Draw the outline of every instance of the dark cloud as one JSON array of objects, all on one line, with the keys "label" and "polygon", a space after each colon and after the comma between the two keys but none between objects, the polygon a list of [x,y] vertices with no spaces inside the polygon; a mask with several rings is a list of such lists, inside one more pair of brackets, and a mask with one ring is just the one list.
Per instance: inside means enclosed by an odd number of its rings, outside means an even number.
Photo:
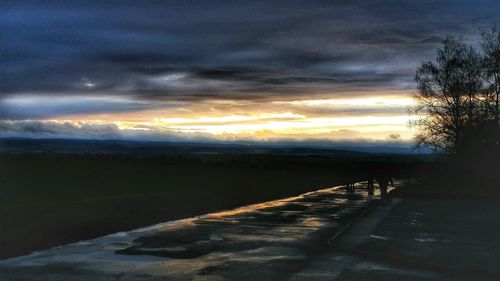
[{"label": "dark cloud", "polygon": [[207,134],[189,133],[180,133],[166,130],[162,131],[154,130],[148,131],[146,126],[139,125],[139,127],[130,129],[121,129],[116,124],[110,123],[76,122],[66,122],[26,120],[13,121],[9,120],[0,120],[0,138],[17,137],[42,138],[63,138],[111,140],[134,140],[157,141],[189,141],[194,139],[204,141],[217,141],[214,137]]},{"label": "dark cloud", "polygon": [[401,139],[401,135],[396,133],[388,135],[388,138],[391,140],[399,140]]},{"label": "dark cloud", "polygon": [[75,137],[79,138],[100,139],[116,139],[120,137],[121,133],[117,126],[113,124],[100,124],[78,123],[74,123],[66,122],[60,123],[52,121],[45,121],[47,122],[26,120],[22,121],[10,121],[0,120],[0,137],[24,137],[47,138],[56,137],[71,138]]},{"label": "dark cloud", "polygon": [[[474,35],[479,27],[492,25],[498,21],[499,1],[476,0],[410,1],[377,0],[371,1],[218,1],[108,1],[76,0],[72,1],[1,1],[0,6],[0,98],[17,94],[81,95],[85,94],[130,95],[153,102],[163,99],[190,101],[205,99],[285,99],[299,95],[387,89],[409,89],[412,84],[414,68],[418,62],[432,57],[437,43],[448,34],[461,34],[468,38]],[[0,107],[0,118],[7,118],[13,115]],[[81,107],[80,111],[99,111]],[[84,83],[91,83],[93,87],[86,87]]]},{"label": "dark cloud", "polygon": [[157,104],[123,97],[111,99],[107,98],[101,98],[97,96],[90,96],[52,97],[48,95],[39,95],[37,96],[18,96],[6,97],[0,101],[0,111],[4,119],[16,120],[29,119],[41,119],[61,116],[62,115],[71,115],[101,113],[126,112],[157,108],[161,105],[161,109],[176,106],[176,104]]}]

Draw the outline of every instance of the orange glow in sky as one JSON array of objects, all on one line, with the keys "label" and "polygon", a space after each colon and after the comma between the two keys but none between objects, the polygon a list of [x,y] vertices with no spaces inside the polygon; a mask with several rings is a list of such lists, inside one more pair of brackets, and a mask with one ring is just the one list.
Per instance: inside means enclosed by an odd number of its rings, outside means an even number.
[{"label": "orange glow in sky", "polygon": [[[346,98],[316,99],[276,101],[258,101],[212,100],[196,103],[177,103],[173,106],[167,103],[163,104],[157,108],[119,112],[109,112],[89,114],[70,114],[43,120],[55,124],[70,124],[76,128],[84,129],[90,126],[112,125],[118,130],[130,132],[157,134],[173,134],[180,137],[184,135],[192,139],[200,136],[224,140],[251,140],[294,139],[350,140],[357,139],[387,141],[410,141],[414,135],[414,130],[409,126],[409,122],[418,118],[407,114],[407,107],[414,103],[406,93],[391,93],[391,95],[375,95]],[[56,102],[65,103],[53,98],[45,100],[39,97],[26,97],[22,102],[27,103]]]}]

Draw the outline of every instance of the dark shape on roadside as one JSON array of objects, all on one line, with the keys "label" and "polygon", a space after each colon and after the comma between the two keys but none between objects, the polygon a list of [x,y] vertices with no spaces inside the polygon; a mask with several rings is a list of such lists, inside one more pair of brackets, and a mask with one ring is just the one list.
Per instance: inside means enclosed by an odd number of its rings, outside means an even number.
[{"label": "dark shape on roadside", "polygon": [[380,195],[382,199],[385,199],[387,196],[387,190],[390,179],[390,178],[384,175],[377,177],[377,181],[379,185],[380,191]]},{"label": "dark shape on roadside", "polygon": [[369,196],[373,196],[374,194],[374,181],[372,177],[371,176],[368,180],[367,184],[368,194]]}]

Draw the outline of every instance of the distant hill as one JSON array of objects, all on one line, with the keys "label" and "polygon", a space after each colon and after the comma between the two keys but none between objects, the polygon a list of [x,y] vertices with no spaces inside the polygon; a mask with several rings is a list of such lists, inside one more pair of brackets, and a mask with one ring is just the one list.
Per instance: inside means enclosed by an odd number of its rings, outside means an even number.
[{"label": "distant hill", "polygon": [[93,154],[97,153],[108,154],[147,154],[170,153],[209,154],[243,153],[258,154],[264,153],[304,155],[308,154],[323,155],[341,155],[345,156],[369,153],[410,154],[417,153],[407,146],[395,146],[371,145],[367,146],[355,145],[343,145],[336,147],[328,147],[312,144],[308,145],[291,143],[282,144],[278,143],[206,143],[184,142],[149,142],[114,140],[91,140],[69,139],[36,139],[14,138],[5,138],[0,140],[0,152],[5,153],[50,153]]}]

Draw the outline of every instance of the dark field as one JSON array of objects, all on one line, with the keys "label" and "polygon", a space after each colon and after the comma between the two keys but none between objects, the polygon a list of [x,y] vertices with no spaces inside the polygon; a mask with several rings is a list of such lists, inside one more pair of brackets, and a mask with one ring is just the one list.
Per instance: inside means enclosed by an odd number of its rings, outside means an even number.
[{"label": "dark field", "polygon": [[0,157],[0,258],[24,254],[36,250],[160,222],[298,194],[317,189],[366,179],[379,173],[387,173],[395,177],[414,177],[427,162],[429,156],[372,154],[320,149],[276,149],[262,148],[193,146],[179,147],[172,146],[140,147],[122,149],[124,144],[95,143],[91,153],[74,144],[18,141],[3,142],[3,152]]}]

